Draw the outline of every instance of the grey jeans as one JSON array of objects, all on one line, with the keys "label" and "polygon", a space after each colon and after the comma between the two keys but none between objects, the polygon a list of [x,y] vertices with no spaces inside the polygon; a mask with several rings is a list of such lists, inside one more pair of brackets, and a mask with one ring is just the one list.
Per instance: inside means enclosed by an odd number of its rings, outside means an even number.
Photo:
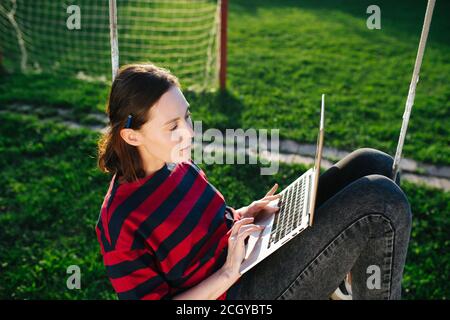
[{"label": "grey jeans", "polygon": [[352,276],[352,289],[353,299],[400,299],[402,277],[410,235],[411,223],[411,209],[407,198],[399,186],[400,175],[395,183],[390,178],[393,158],[385,153],[371,148],[362,148],[351,153],[320,175],[315,216],[313,226],[308,228],[246,273],[230,288],[229,299],[243,300],[256,299],[328,299],[349,271]]}]

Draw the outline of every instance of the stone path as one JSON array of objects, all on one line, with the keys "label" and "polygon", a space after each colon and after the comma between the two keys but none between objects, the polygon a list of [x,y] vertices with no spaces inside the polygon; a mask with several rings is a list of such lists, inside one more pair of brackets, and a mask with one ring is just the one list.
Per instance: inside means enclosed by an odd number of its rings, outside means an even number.
[{"label": "stone path", "polygon": [[[421,163],[411,159],[403,158],[400,164],[403,179],[419,184],[423,184],[432,187],[441,189],[446,191],[450,191],[450,166],[443,166]],[[22,104],[12,104],[2,108],[1,112],[12,111],[22,113],[30,113],[45,114],[46,110],[51,109],[52,113],[57,113],[52,116],[46,116],[44,121],[50,121],[59,123],[75,129],[84,128],[99,132],[104,132],[108,121],[106,115],[99,113],[93,113],[86,115],[90,122],[96,123],[94,124],[84,124],[74,121],[71,110],[60,108],[53,108],[38,107]],[[310,165],[314,164],[316,145],[312,144],[302,144],[295,141],[286,139],[280,141],[280,146],[279,161],[288,164],[296,163]],[[322,167],[327,169],[340,159],[347,155],[350,152],[329,147],[324,147],[323,154]],[[269,160],[274,158],[274,155],[269,153],[260,154],[261,157]],[[244,152],[250,153],[248,149]],[[203,149],[206,145],[202,145]],[[235,152],[239,152],[238,148]]]}]

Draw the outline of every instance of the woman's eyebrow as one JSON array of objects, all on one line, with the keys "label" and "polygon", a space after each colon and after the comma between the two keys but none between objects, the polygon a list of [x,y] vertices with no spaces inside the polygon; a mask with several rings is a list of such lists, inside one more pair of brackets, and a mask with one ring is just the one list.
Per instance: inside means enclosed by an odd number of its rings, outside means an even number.
[{"label": "woman's eyebrow", "polygon": [[[166,122],[165,124],[164,122],[164,126],[169,124],[173,122],[178,120],[179,118],[180,120],[180,117],[176,117],[178,118],[175,118]],[[186,116],[189,111],[189,109],[190,105],[189,104],[186,110],[185,115]]]}]

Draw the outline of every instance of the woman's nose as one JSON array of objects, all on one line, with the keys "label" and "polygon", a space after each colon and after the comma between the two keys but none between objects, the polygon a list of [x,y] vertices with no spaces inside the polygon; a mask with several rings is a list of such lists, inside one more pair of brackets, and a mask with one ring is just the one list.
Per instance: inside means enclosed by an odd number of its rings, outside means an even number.
[{"label": "woman's nose", "polygon": [[186,123],[186,127],[188,136],[188,138],[193,138],[194,136],[193,126],[191,121],[187,121]]}]

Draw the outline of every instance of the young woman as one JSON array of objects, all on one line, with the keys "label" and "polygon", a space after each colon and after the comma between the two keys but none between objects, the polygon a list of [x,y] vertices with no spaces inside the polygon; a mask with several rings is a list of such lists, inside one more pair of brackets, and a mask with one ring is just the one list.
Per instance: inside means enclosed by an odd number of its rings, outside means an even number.
[{"label": "young woman", "polygon": [[411,210],[407,198],[399,187],[399,179],[395,183],[389,179],[393,159],[383,152],[368,148],[356,150],[337,163],[320,176],[315,224],[243,275],[238,270],[245,255],[245,240],[253,231],[261,229],[252,220],[263,211],[275,214],[278,209],[269,207],[267,203],[278,198],[276,185],[263,197],[240,209],[229,207],[222,194],[209,183],[206,175],[190,158],[193,133],[188,103],[181,92],[178,80],[168,71],[151,64],[122,66],[112,85],[107,110],[110,122],[109,129],[99,141],[99,168],[113,176],[103,202],[96,230],[108,276],[120,299],[328,299],[348,273],[352,275],[352,294],[354,299],[399,299],[401,295],[401,283],[411,227]]}]

